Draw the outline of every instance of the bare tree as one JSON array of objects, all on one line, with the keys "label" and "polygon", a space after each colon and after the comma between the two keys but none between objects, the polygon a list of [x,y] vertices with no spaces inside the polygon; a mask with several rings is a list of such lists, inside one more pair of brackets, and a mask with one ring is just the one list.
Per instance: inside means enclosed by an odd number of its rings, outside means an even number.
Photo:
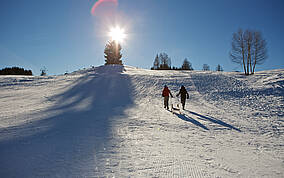
[{"label": "bare tree", "polygon": [[44,67],[40,69],[41,73],[40,76],[46,76],[47,75],[47,71],[46,67]]},{"label": "bare tree", "polygon": [[184,70],[193,70],[192,64],[186,59],[188,58],[185,58],[182,65],[181,69]]},{"label": "bare tree", "polygon": [[207,64],[203,64],[203,69],[201,70],[205,71],[209,71],[210,69],[209,65]]},{"label": "bare tree", "polygon": [[245,50],[246,57],[247,61],[246,59],[247,74],[250,74],[248,73],[252,72],[252,66],[251,59],[252,49],[253,37],[253,33],[251,31],[247,30],[244,32],[245,46],[246,52]]},{"label": "bare tree", "polygon": [[232,61],[243,66],[245,75],[253,74],[255,69],[256,64],[262,64],[267,57],[266,42],[262,37],[260,32],[256,31],[249,30],[243,31],[241,28],[238,32],[233,34],[232,43],[232,49],[230,53],[230,57]]},{"label": "bare tree", "polygon": [[245,59],[245,54],[246,54],[244,33],[242,29],[241,28],[238,32],[233,34],[232,43],[232,49],[230,53],[230,55],[232,62],[242,65],[243,65],[244,71],[246,75],[247,73]]},{"label": "bare tree", "polygon": [[165,53],[160,53],[159,57],[160,63],[160,69],[171,69],[171,60],[169,56]]},{"label": "bare tree", "polygon": [[255,69],[256,65],[258,65],[263,64],[263,63],[268,56],[267,55],[266,41],[263,39],[261,33],[256,31],[257,32],[254,32],[253,52],[252,53],[252,74],[254,74]]}]

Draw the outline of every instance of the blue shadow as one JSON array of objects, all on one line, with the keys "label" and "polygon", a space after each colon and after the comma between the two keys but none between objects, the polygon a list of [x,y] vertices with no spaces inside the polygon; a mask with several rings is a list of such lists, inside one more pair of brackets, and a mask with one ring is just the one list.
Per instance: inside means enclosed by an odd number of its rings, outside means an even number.
[{"label": "blue shadow", "polygon": [[179,117],[179,118],[183,120],[191,123],[197,126],[203,128],[201,129],[209,130],[207,127],[198,121],[184,114],[180,114],[174,113],[175,115]]},{"label": "blue shadow", "polygon": [[[113,124],[116,120],[120,120],[126,118],[124,110],[133,106],[131,79],[122,73],[124,67],[113,68],[110,66],[109,70],[105,71],[101,68],[85,74],[74,83],[71,87],[61,94],[53,96],[51,99],[56,101],[54,106],[39,113],[39,116],[49,115],[47,117],[18,126],[6,128],[0,128],[0,177],[92,177],[93,175],[104,176],[107,168],[104,163],[110,155],[108,154],[109,150],[116,151],[112,146],[113,142]],[[84,109],[81,108],[83,102]],[[50,113],[56,113],[51,115]]]},{"label": "blue shadow", "polygon": [[212,122],[223,126],[228,128],[233,129],[237,131],[241,132],[241,130],[233,126],[222,121],[218,119],[215,119],[211,117],[206,116],[190,111],[189,112],[189,113],[200,117],[207,120]]}]

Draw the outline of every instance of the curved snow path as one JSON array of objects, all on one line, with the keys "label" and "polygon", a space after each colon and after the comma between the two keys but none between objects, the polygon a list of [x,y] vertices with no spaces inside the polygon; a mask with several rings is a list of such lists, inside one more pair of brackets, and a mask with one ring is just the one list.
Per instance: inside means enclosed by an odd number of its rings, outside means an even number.
[{"label": "curved snow path", "polygon": [[[1,91],[0,106],[7,108],[0,114],[5,117],[3,126],[0,130],[0,177],[197,177],[283,177],[283,125],[281,125],[281,110],[272,104],[277,101],[272,99],[272,103],[266,103],[263,107],[269,107],[278,112],[260,112],[274,118],[275,121],[253,119],[254,113],[251,107],[245,105],[248,100],[244,97],[236,100],[235,92],[240,94],[244,91],[254,96],[252,91],[248,88],[246,82],[224,74],[200,72],[164,71],[152,71],[127,67],[125,72],[120,66],[104,66],[96,68],[77,72],[66,76],[62,76],[46,79],[17,80],[17,84],[10,85],[11,82],[3,82],[8,92]],[[188,89],[190,96],[185,109],[182,113],[172,113],[164,109],[161,94],[162,89],[166,83],[175,96],[182,84]],[[16,105],[24,110],[11,109],[11,105]],[[170,100],[174,104],[178,103],[178,97]],[[30,107],[23,106],[27,102]],[[258,106],[265,102],[261,100]],[[12,98],[16,101],[9,103]],[[20,97],[21,101],[16,100]]]}]

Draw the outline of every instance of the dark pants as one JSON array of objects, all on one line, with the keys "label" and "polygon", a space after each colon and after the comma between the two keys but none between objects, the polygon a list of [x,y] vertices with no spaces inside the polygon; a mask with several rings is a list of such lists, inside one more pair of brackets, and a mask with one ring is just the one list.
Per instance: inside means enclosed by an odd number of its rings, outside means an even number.
[{"label": "dark pants", "polygon": [[186,98],[181,98],[181,101],[183,109],[185,108],[185,106]]},{"label": "dark pants", "polygon": [[164,99],[164,108],[170,109],[169,108],[168,104],[169,98],[169,96],[165,96]]}]

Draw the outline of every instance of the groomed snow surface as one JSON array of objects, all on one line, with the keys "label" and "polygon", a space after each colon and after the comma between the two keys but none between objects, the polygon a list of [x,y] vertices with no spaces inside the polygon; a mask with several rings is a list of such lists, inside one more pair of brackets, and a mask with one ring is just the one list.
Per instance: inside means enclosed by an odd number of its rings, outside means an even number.
[{"label": "groomed snow surface", "polygon": [[[13,177],[124,177],[275,177],[284,178],[284,69],[259,72],[251,76],[245,76],[241,73],[189,71],[155,71],[140,69],[128,66],[102,66],[79,71],[66,75],[41,77],[0,76],[0,177],[6,178]],[[178,93],[180,86],[184,85],[188,91],[190,96],[184,111],[173,113],[163,108],[162,90],[164,85],[168,86],[174,96]],[[175,97],[169,101],[175,106],[179,102],[179,98]]]}]

